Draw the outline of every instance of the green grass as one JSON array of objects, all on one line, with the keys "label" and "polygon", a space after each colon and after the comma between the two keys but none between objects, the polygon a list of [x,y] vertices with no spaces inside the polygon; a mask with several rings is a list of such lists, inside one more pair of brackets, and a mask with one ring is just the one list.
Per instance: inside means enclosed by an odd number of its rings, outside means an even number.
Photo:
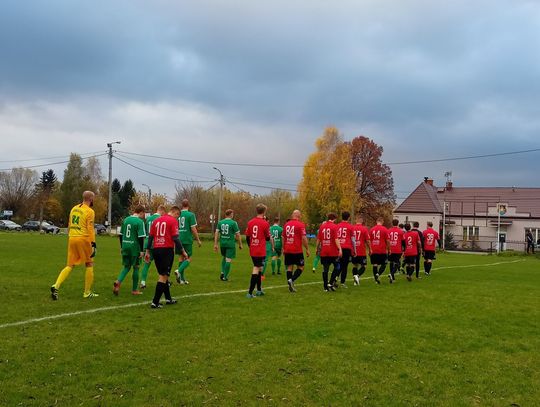
[{"label": "green grass", "polygon": [[[411,405],[484,406],[538,405],[540,399],[539,338],[540,261],[534,258],[439,254],[434,268],[433,276],[409,283],[400,276],[396,284],[376,286],[372,280],[363,280],[360,286],[324,294],[322,284],[298,285],[298,294],[289,294],[283,276],[267,276],[267,296],[249,300],[241,293],[181,298],[192,294],[246,290],[251,267],[246,250],[238,252],[229,283],[219,282],[219,258],[208,241],[195,251],[193,265],[186,271],[191,286],[172,286],[173,295],[181,299],[178,305],[152,311],[147,305],[78,315],[0,328],[0,406],[80,405],[101,406],[256,405],[326,405],[407,406]],[[111,295],[112,284],[120,269],[119,244],[115,238],[99,237],[95,289],[102,296],[89,300],[82,300],[83,268],[76,268],[60,290],[60,301],[52,302],[48,290],[65,262],[66,236],[13,233],[0,233],[0,295],[2,307],[0,325],[30,319],[97,308],[150,301],[157,275],[152,267],[149,288],[142,298],[129,295],[130,275],[126,280],[119,297]],[[298,283],[319,282],[320,273],[305,272]],[[505,264],[483,266],[497,261]],[[454,267],[474,264],[479,267]]]}]

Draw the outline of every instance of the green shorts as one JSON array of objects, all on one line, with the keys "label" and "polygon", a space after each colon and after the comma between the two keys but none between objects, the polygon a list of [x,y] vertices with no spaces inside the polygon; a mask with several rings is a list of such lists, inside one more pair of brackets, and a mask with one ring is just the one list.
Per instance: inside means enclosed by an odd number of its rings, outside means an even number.
[{"label": "green shorts", "polygon": [[229,259],[234,259],[236,256],[236,247],[222,247],[220,248],[221,254],[222,256]]},{"label": "green shorts", "polygon": [[122,265],[129,268],[132,267],[136,267],[140,265],[141,260],[139,256],[127,255],[122,255]]},{"label": "green shorts", "polygon": [[[188,257],[192,257],[193,251],[193,244],[182,244],[183,247],[188,256]],[[182,253],[177,253],[178,255]]]},{"label": "green shorts", "polygon": [[275,247],[275,250],[271,253],[272,257],[277,256],[275,257],[280,257],[282,253],[282,247]]}]

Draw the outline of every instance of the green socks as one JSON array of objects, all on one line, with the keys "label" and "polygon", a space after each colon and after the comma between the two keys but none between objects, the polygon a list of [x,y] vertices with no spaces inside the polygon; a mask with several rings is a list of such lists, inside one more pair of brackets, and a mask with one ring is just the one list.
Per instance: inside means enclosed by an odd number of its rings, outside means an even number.
[{"label": "green socks", "polygon": [[141,282],[146,282],[148,274],[149,269],[150,267],[150,263],[147,263],[145,262],[142,269],[141,274]]},{"label": "green socks", "polygon": [[276,264],[276,260],[273,259],[271,262],[272,275],[273,274],[275,273]]},{"label": "green socks", "polygon": [[185,281],[185,269],[189,268],[190,262],[191,261],[185,260],[183,262],[179,263],[178,271],[180,275],[180,279],[183,281]]},{"label": "green socks", "polygon": [[132,280],[132,291],[136,291],[138,290],[139,274],[139,269],[138,267],[134,267],[133,269]]},{"label": "green socks", "polygon": [[123,281],[129,272],[130,270],[130,268],[124,267],[120,273],[119,277],[118,275],[118,280],[120,283],[123,282]]},{"label": "green socks", "polygon": [[229,262],[225,262],[224,269],[224,279],[228,279],[228,276],[231,270],[231,263]]},{"label": "green socks", "polygon": [[313,269],[316,269],[318,266],[320,260],[320,256],[317,255],[314,260],[313,265]]},{"label": "green socks", "polygon": [[277,261],[277,272],[280,273],[281,267],[281,258],[278,258]]}]

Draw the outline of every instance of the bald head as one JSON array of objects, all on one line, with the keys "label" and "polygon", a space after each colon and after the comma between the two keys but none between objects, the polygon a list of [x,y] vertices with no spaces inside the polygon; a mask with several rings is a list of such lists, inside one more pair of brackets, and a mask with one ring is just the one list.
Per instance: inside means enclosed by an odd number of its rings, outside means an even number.
[{"label": "bald head", "polygon": [[82,195],[84,204],[85,203],[89,203],[93,202],[95,196],[94,192],[90,191],[84,191]]},{"label": "bald head", "polygon": [[301,211],[297,209],[293,211],[291,217],[292,219],[299,220],[301,217]]}]

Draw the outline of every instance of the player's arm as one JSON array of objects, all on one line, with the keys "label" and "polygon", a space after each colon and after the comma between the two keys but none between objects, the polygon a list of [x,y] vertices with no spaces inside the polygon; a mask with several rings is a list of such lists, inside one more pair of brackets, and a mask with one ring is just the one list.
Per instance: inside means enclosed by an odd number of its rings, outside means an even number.
[{"label": "player's arm", "polygon": [[306,235],[304,234],[302,237],[302,244],[305,249],[306,253],[306,257],[310,257],[309,244],[308,240]]},{"label": "player's arm", "polygon": [[219,229],[217,226],[216,229],[214,233],[214,251],[217,252],[218,250],[218,245],[219,233]]},{"label": "player's arm", "polygon": [[89,235],[89,239],[92,247],[93,249],[92,255],[89,257],[95,257],[97,251],[96,238],[95,240],[94,220],[95,214],[93,210],[88,211],[86,222],[87,220],[87,230]]},{"label": "player's arm", "polygon": [[235,237],[238,243],[239,249],[241,249],[243,248],[242,239],[241,235],[239,231],[238,230],[235,234]]},{"label": "player's arm", "polygon": [[338,257],[342,257],[342,250],[340,242],[340,240],[336,235],[335,241],[336,245],[338,248]]},{"label": "player's arm", "polygon": [[197,229],[196,224],[192,226],[191,227],[191,231],[197,242],[199,247],[200,247],[202,243],[201,242]]}]

